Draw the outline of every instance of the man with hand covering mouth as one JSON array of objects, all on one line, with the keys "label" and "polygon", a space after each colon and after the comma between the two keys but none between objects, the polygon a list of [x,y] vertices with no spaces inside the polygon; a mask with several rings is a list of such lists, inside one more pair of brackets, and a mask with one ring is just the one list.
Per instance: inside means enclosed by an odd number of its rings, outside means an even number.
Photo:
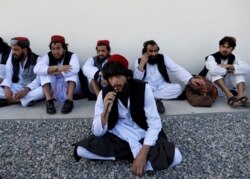
[{"label": "man with hand covering mouth", "polygon": [[95,106],[95,112],[92,127],[93,135],[90,136],[74,144],[75,148],[74,153],[75,158],[78,162],[82,158],[100,160],[132,160],[132,171],[135,176],[143,176],[146,171],[158,170],[162,170],[180,163],[182,159],[182,156],[178,148],[175,147],[174,143],[168,141],[167,137],[162,128],[162,124],[157,109],[153,94],[149,85],[142,81],[132,78],[133,76],[132,71],[128,69],[128,62],[125,57],[116,54],[111,56],[103,68],[103,77],[108,83],[99,94]]}]

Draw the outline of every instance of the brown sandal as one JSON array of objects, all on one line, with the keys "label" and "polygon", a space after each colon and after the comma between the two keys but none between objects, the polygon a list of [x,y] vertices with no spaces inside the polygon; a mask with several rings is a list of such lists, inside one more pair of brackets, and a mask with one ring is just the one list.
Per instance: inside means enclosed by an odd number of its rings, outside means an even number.
[{"label": "brown sandal", "polygon": [[248,98],[245,96],[244,96],[240,98],[239,97],[238,102],[240,102],[242,106],[246,106],[248,102]]},{"label": "brown sandal", "polygon": [[235,107],[235,103],[239,102],[238,101],[236,97],[234,96],[233,96],[229,98],[227,103],[231,106],[234,107]]}]

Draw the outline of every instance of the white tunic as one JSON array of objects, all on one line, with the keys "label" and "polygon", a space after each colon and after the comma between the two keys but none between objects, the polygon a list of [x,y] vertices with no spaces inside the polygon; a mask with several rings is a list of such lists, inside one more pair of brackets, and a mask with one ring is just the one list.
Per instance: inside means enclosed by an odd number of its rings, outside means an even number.
[{"label": "white tunic", "polygon": [[[1,64],[0,65],[0,77],[2,80],[5,76],[6,70],[6,64]],[[2,59],[3,55],[4,54],[0,53],[0,63],[2,62]],[[9,57],[12,56],[11,51],[9,54]]]},{"label": "white tunic", "polygon": [[[241,60],[236,56],[235,55],[235,59],[233,65],[235,69],[234,73],[227,73],[227,70],[224,68],[219,66],[215,60],[216,59],[212,56],[209,56],[206,61],[205,64],[206,68],[209,70],[206,76],[210,81],[214,82],[220,79],[224,78],[224,80],[229,89],[237,88],[236,87],[236,85],[241,82],[245,82],[245,75],[250,71],[250,67],[248,64]],[[228,60],[221,60],[221,64],[227,64],[228,62]],[[217,86],[218,91],[219,89],[219,94],[221,95],[223,94]]]},{"label": "white tunic", "polygon": [[[147,82],[149,84],[153,91],[155,98],[166,99],[172,99],[177,97],[182,93],[182,89],[180,85],[176,83],[169,83],[165,81],[163,76],[161,74],[158,69],[157,64],[153,65],[147,63],[146,68],[146,75],[144,79],[143,80]],[[164,62],[166,66],[168,72],[172,73],[174,76],[185,84],[189,83],[188,82],[192,77],[192,75],[186,70],[182,67],[176,63],[166,55],[164,55]],[[134,66],[134,78],[138,79],[142,79],[144,75],[145,71],[143,71],[143,72],[138,69],[139,65],[139,64],[137,59]]]},{"label": "white tunic", "polygon": [[[99,70],[98,69],[95,65],[94,67],[94,61],[93,57],[89,57],[91,58],[88,58],[84,65],[82,66],[82,70],[84,74],[87,78],[93,80],[91,79],[95,79],[94,78],[95,73]],[[107,59],[102,63],[102,68],[104,65],[107,61]]]},{"label": "white tunic", "polygon": [[[34,69],[34,72],[39,75],[40,75],[41,83],[42,87],[45,84],[49,83],[51,84],[53,97],[54,98],[59,101],[63,101],[68,98],[67,97],[67,82],[70,81],[74,81],[76,85],[75,91],[73,92],[77,93],[79,92],[81,87],[78,75],[78,73],[80,69],[80,65],[78,57],[76,54],[72,54],[71,58],[68,64],[72,66],[72,67],[71,71],[67,72],[68,73],[62,72],[62,75],[50,75],[48,74],[49,62],[49,57],[47,53],[46,55],[42,57],[41,61],[38,62]],[[61,63],[58,64],[58,66],[63,65],[64,58]]]},{"label": "white tunic", "polygon": [[[3,79],[5,75],[5,64],[1,64],[0,65],[0,78]],[[1,63],[2,59],[2,53],[0,53],[0,63]]]},{"label": "white tunic", "polygon": [[[88,58],[84,65],[82,67],[83,74],[87,77],[88,81],[88,85],[91,92],[94,93],[94,90],[93,90],[91,85],[90,84],[91,80],[95,79],[94,78],[95,73],[99,70],[98,69],[95,65],[94,67],[94,61],[93,57],[89,57],[91,58]],[[107,61],[107,59],[102,63],[102,68],[104,65]]]},{"label": "white tunic", "polygon": [[[34,70],[35,73],[41,75],[41,76],[50,75],[48,74],[49,62],[49,57],[47,53],[46,55],[41,58],[43,59],[39,61],[35,67]],[[69,64],[69,65],[73,66],[72,67],[71,71],[66,73],[64,72],[62,72],[62,74],[64,77],[65,78],[70,77],[70,76],[78,74],[79,70],[80,70],[80,66],[78,56],[76,54],[72,54]],[[63,64],[63,59],[62,62],[61,64]]]},{"label": "white tunic", "polygon": [[[21,102],[22,106],[27,106],[30,101],[34,101],[39,100],[44,98],[44,95],[43,90],[41,86],[40,79],[38,75],[36,77],[31,83],[26,86],[23,86],[23,82],[22,75],[24,68],[25,65],[27,61],[27,57],[25,60],[22,66],[20,62],[19,68],[19,72],[18,77],[19,79],[17,83],[13,83],[12,81],[13,71],[13,67],[11,57],[12,59],[12,55],[10,55],[7,61],[6,66],[6,72],[5,77],[3,81],[0,86],[4,87],[5,86],[11,87],[10,88],[13,93],[15,93],[21,90],[25,87],[27,87],[31,89],[31,91],[25,96],[21,99]],[[6,99],[3,88],[0,88],[0,99]],[[42,58],[38,57],[37,61],[42,60],[40,59]]]},{"label": "white tunic", "polygon": [[[144,109],[146,117],[146,121],[149,127],[146,131],[138,126],[131,118],[131,114],[129,110],[130,105],[130,101],[128,98],[128,107],[127,109],[118,98],[118,110],[119,112],[118,121],[114,128],[109,131],[129,143],[130,147],[134,157],[136,157],[142,146],[139,140],[144,139],[143,144],[151,146],[154,146],[158,137],[159,132],[161,131],[162,125],[160,117],[157,111],[156,105],[154,101],[153,93],[148,85],[146,85],[145,94],[145,102]],[[101,136],[105,134],[107,130],[107,125],[102,128],[101,115],[103,111],[104,105],[102,94],[102,92],[100,92],[97,99],[95,106],[95,113],[92,126],[92,131],[95,136]]]}]

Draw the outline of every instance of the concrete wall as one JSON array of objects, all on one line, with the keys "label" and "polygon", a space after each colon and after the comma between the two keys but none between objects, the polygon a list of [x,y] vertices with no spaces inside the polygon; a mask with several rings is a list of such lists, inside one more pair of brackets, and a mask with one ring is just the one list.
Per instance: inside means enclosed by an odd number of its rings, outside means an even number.
[{"label": "concrete wall", "polygon": [[250,4],[250,0],[160,0],[74,0],[0,0],[0,35],[8,42],[12,36],[25,36],[29,37],[33,51],[42,55],[47,53],[50,36],[54,34],[60,34],[64,36],[69,44],[69,49],[78,54],[83,63],[90,56],[95,55],[95,47],[97,39],[109,39],[111,42],[112,53],[118,53],[122,54],[128,58],[130,62],[130,67],[133,68],[134,62],[140,55],[143,42],[146,40],[153,39],[159,44],[162,53],[167,53],[170,57],[183,66],[192,73],[198,73],[203,66],[205,56],[218,50],[218,41],[226,35],[231,35],[237,37],[237,45],[235,53],[250,64],[250,55],[248,43],[250,36],[249,10]]}]

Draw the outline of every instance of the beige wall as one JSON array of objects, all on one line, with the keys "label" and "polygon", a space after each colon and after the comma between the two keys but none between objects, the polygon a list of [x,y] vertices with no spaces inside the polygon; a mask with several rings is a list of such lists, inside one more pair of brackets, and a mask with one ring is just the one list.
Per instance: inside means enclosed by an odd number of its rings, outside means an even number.
[{"label": "beige wall", "polygon": [[69,49],[78,54],[83,63],[90,56],[95,55],[95,47],[97,39],[109,39],[111,42],[112,53],[118,53],[122,54],[128,58],[130,62],[130,67],[133,68],[134,62],[141,53],[142,43],[146,40],[153,39],[157,41],[162,53],[167,53],[170,57],[183,66],[192,73],[197,73],[203,66],[205,56],[218,50],[218,42],[224,35],[234,35],[237,39],[237,45],[235,53],[250,64],[250,52],[248,42],[250,39],[250,13],[249,9],[250,5],[250,0],[88,0],[0,0],[0,35],[8,42],[12,36],[25,36],[29,37],[33,51],[41,55],[47,53],[50,36],[54,34],[60,34],[64,36],[69,44]]}]

